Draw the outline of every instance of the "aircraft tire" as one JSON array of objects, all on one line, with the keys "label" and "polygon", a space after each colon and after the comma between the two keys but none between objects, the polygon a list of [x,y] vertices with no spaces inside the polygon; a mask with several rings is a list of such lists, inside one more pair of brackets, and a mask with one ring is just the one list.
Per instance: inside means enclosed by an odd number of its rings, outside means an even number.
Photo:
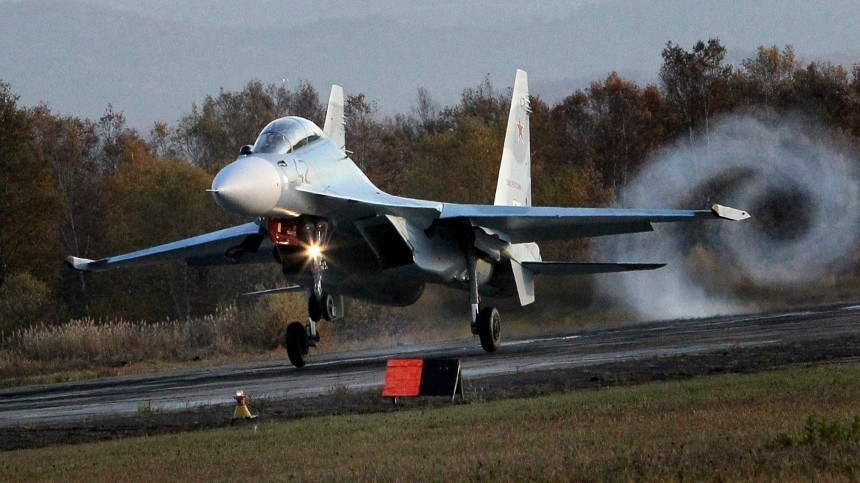
[{"label": "aircraft tire", "polygon": [[322,298],[322,303],[320,309],[322,317],[327,321],[332,321],[335,317],[335,302],[334,298],[331,294],[327,293],[323,293]]},{"label": "aircraft tire", "polygon": [[493,307],[485,307],[478,313],[477,322],[478,333],[482,347],[485,351],[490,353],[496,351],[499,345],[501,332],[500,317],[498,310]]},{"label": "aircraft tire", "polygon": [[306,365],[308,361],[309,352],[308,335],[307,330],[301,322],[296,321],[291,323],[287,326],[286,333],[285,343],[289,360],[295,367],[300,368]]}]

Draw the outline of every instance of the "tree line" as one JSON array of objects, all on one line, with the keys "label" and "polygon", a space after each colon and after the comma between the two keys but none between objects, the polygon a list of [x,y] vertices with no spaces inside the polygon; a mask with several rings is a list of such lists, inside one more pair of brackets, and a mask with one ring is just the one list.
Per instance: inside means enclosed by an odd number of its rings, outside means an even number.
[{"label": "tree line", "polygon": [[[139,249],[244,222],[216,207],[206,191],[215,172],[236,158],[240,145],[249,144],[269,121],[285,115],[299,115],[322,125],[325,108],[318,91],[307,82],[294,91],[252,80],[239,92],[222,91],[196,104],[172,126],[159,121],[146,133],[128,127],[123,113],[108,105],[103,116],[95,120],[54,114],[48,106],[21,107],[11,85],[0,81],[0,331],[7,332],[39,322],[55,323],[81,316],[155,320],[200,316],[233,302],[235,295],[261,284],[276,286],[280,272],[276,265],[236,269],[229,267],[201,269],[172,264],[93,274],[77,273],[64,267],[62,261],[69,254],[93,258]],[[759,47],[756,55],[735,66],[725,63],[726,51],[718,39],[698,42],[689,50],[670,42],[664,47],[658,85],[642,86],[613,73],[551,105],[537,97],[532,97],[533,203],[560,206],[605,206],[615,204],[620,191],[657,149],[707,136],[713,120],[722,114],[744,110],[777,114],[798,113],[820,122],[855,146],[860,138],[860,63],[848,68],[825,62],[801,62],[791,47]],[[346,99],[347,145],[354,160],[381,189],[400,195],[458,202],[489,203],[493,195],[511,95],[486,79],[476,87],[465,89],[457,105],[440,107],[423,88],[418,90],[415,106],[408,114],[380,117],[375,104],[360,93]],[[569,253],[584,249],[585,241],[548,248]]]}]

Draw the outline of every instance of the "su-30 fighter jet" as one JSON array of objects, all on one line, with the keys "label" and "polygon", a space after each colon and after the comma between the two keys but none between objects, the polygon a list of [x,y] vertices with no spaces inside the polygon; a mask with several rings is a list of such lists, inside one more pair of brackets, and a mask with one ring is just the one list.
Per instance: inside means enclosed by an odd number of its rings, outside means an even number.
[{"label": "su-30 fighter jet", "polygon": [[738,220],[750,217],[746,212],[714,204],[709,210],[675,210],[532,207],[529,126],[530,109],[526,71],[517,70],[494,205],[470,205],[411,199],[383,193],[358,169],[345,150],[343,92],[340,86],[332,87],[324,129],[301,117],[285,117],[267,124],[253,146],[243,146],[237,160],[218,172],[210,189],[217,204],[229,211],[258,219],[250,223],[135,252],[97,260],[68,257],[67,262],[76,270],[95,271],[178,259],[195,266],[258,261],[262,256],[281,265],[286,280],[294,285],[271,291],[305,290],[308,294],[308,323],[292,322],[287,326],[285,343],[290,361],[298,368],[307,364],[309,349],[320,339],[315,324],[321,319],[331,320],[342,314],[342,296],[350,297],[381,305],[407,306],[416,302],[429,282],[463,289],[469,293],[471,329],[487,352],[495,352],[500,344],[501,323],[498,309],[481,304],[481,296],[518,296],[522,306],[534,302],[534,275],[565,275],[659,269],[663,264],[639,263],[581,263],[541,260],[538,241],[652,231],[652,223],[691,221],[704,218]]}]

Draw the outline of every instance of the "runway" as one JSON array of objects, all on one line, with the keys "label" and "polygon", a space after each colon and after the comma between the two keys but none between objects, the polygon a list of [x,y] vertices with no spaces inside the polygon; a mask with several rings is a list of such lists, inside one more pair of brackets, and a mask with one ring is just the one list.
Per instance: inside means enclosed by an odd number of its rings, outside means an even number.
[{"label": "runway", "polygon": [[234,365],[190,370],[175,373],[105,378],[91,381],[6,389],[0,390],[0,426],[12,426],[43,422],[65,422],[94,419],[110,415],[134,414],[144,409],[172,411],[206,405],[232,403],[235,391],[242,389],[253,400],[264,398],[303,398],[328,394],[337,391],[382,388],[387,359],[448,357],[461,359],[464,380],[473,381],[494,376],[517,375],[575,367],[596,366],[610,362],[645,360],[660,356],[706,353],[735,348],[751,348],[860,335],[860,305],[854,304],[784,312],[656,322],[600,330],[580,331],[549,337],[503,341],[502,347],[494,354],[485,354],[476,339],[315,357],[307,367],[297,371],[287,361]]}]

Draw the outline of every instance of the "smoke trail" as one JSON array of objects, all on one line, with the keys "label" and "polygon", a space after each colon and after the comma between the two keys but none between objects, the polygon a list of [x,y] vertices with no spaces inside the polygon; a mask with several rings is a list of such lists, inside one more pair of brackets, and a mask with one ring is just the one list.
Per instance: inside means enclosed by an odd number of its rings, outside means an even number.
[{"label": "smoke trail", "polygon": [[670,149],[658,154],[621,196],[624,206],[650,208],[670,207],[705,208],[716,202],[749,211],[754,218],[741,222],[705,222],[693,224],[655,225],[656,233],[604,238],[595,243],[596,257],[628,261],[669,262],[669,266],[656,271],[603,276],[598,281],[599,292],[629,304],[648,317],[691,317],[736,312],[743,308],[742,302],[725,289],[727,272],[762,287],[796,286],[851,267],[850,257],[860,240],[860,193],[857,156],[849,146],[800,118],[771,122],[748,116],[727,116],[714,127],[709,136],[687,146]]}]

